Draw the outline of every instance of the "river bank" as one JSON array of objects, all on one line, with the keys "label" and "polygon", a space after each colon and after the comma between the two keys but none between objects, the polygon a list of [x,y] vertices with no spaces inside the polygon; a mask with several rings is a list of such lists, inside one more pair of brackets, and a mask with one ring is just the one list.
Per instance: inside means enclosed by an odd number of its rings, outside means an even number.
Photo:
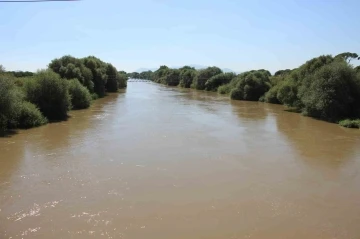
[{"label": "river bank", "polygon": [[66,56],[51,61],[48,69],[39,71],[35,73],[27,72],[24,74],[19,74],[15,72],[7,72],[2,69],[0,72],[0,135],[7,135],[9,131],[18,128],[26,129],[43,125],[49,122],[63,120],[67,119],[69,110],[88,108],[93,100],[104,97],[109,92],[116,92],[120,89],[126,88],[127,76],[120,72],[110,63],[106,63],[95,57],[91,56],[79,59],[71,56]]},{"label": "river bank", "polygon": [[151,80],[155,82],[171,86],[178,86],[184,88],[191,88],[199,90],[212,91],[226,95],[235,100],[258,101],[276,104],[282,104],[288,107],[290,110],[299,112],[303,115],[326,121],[339,124],[344,127],[353,128],[360,128],[360,87],[360,66],[355,67],[351,64],[351,60],[359,60],[357,53],[344,52],[335,56],[327,55],[323,55],[312,59],[297,68],[293,69],[279,70],[272,75],[269,71],[264,69],[247,71],[239,74],[229,72],[225,73],[219,68],[215,66],[197,70],[193,67],[185,66],[178,69],[173,69],[166,66],[162,66],[154,72],[150,71],[140,73],[137,77]]}]

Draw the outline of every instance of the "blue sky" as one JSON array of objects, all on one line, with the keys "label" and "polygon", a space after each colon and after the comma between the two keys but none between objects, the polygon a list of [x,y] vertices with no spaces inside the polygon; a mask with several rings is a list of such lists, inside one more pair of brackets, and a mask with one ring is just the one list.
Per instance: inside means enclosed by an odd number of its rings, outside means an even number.
[{"label": "blue sky", "polygon": [[0,3],[0,63],[8,70],[34,70],[45,68],[52,59],[68,54],[78,57],[94,55],[107,62],[113,63],[119,70],[132,71],[142,67],[153,68],[164,64],[170,66],[180,66],[188,64],[213,65],[238,71],[264,68],[273,72],[280,69],[297,67],[308,59],[324,54],[335,54],[347,51],[360,53],[360,1],[356,0],[246,0],[100,0],[85,0],[76,2],[30,3]]}]

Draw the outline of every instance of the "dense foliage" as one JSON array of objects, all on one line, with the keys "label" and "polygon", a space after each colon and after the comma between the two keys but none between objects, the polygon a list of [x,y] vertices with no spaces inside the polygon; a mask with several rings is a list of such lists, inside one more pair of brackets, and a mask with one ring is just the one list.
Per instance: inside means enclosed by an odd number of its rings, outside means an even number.
[{"label": "dense foliage", "polygon": [[69,81],[69,93],[71,97],[71,102],[73,109],[84,109],[89,107],[91,103],[91,99],[92,99],[91,95],[87,88],[82,85],[81,84],[77,79],[74,79]]},{"label": "dense foliage", "polygon": [[360,128],[360,66],[352,67],[351,62],[360,59],[356,53],[346,52],[333,56],[325,55],[314,58],[295,69],[278,70],[273,76],[269,71],[263,69],[244,72],[240,74],[230,73],[223,73],[220,68],[214,66],[198,70],[192,67],[187,66],[177,69],[170,68],[164,65],[154,72],[150,71],[127,73],[123,71],[118,71],[112,64],[106,63],[93,56],[78,58],[67,56],[52,60],[48,69],[36,73],[26,72],[7,72],[4,67],[0,64],[0,133],[9,128],[26,128],[38,126],[44,124],[49,120],[60,120],[66,118],[70,109],[81,109],[89,107],[92,99],[105,96],[107,92],[116,92],[120,89],[126,87],[128,77],[151,80],[155,82],[167,85],[200,90],[215,91],[221,94],[229,95],[231,99],[238,100],[264,101],[270,103],[283,104],[295,111],[301,112],[305,115],[332,122],[336,122],[345,127]]},{"label": "dense foliage", "polygon": [[261,70],[256,71],[252,71],[240,74],[236,80],[237,82],[235,88],[231,90],[230,95],[231,99],[242,100],[257,101],[269,90],[270,86],[269,78],[271,74],[267,71]]},{"label": "dense foliage", "polygon": [[[306,62],[298,68],[292,69],[279,70],[272,75],[269,71],[263,69],[244,72],[237,75],[233,73],[224,73],[217,67],[210,67],[199,70],[186,66],[177,70],[162,65],[157,71],[153,72],[149,78],[155,82],[170,85],[177,85],[180,87],[187,88],[191,87],[199,90],[216,91],[220,94],[225,94],[229,95],[231,99],[238,100],[263,101],[270,103],[283,104],[291,108],[295,111],[301,112],[305,115],[332,122],[341,122],[341,125],[348,127],[354,127],[359,125],[357,120],[360,116],[360,66],[354,67],[350,64],[352,61],[360,59],[356,53],[346,52],[334,56],[325,55],[314,58]],[[347,118],[355,119],[355,120],[342,120]]]},{"label": "dense foliage", "polygon": [[25,101],[23,101],[19,109],[19,114],[17,120],[17,127],[27,129],[25,128],[30,128],[39,126],[47,123],[47,118],[43,116],[40,110],[33,104],[29,102]]},{"label": "dense foliage", "polygon": [[128,72],[127,77],[134,79],[143,79],[140,77],[140,73],[136,72],[131,72],[133,73],[129,73]]},{"label": "dense foliage", "polygon": [[60,78],[60,76],[54,72],[49,70],[45,70],[37,73],[34,79],[27,81],[25,85],[26,100],[38,106],[43,115],[50,120],[61,120],[67,118],[67,113],[71,108],[71,97],[69,93],[68,86],[68,82]]},{"label": "dense foliage", "polygon": [[195,76],[196,72],[195,68],[189,66],[185,66],[179,69],[180,71],[179,82],[179,86],[185,88],[190,88],[190,87]]},{"label": "dense foliage", "polygon": [[126,72],[119,72],[112,64],[106,63],[99,59],[93,56],[82,58],[77,58],[67,55],[60,58],[55,59],[49,64],[49,68],[60,75],[62,78],[69,79],[76,79],[83,85],[88,88],[90,93],[96,93],[100,97],[105,96],[106,92],[116,92],[120,88],[125,88],[127,80]]},{"label": "dense foliage", "polygon": [[25,71],[10,71],[6,72],[9,73],[16,77],[30,77],[34,75],[34,73],[33,72]]},{"label": "dense foliage", "polygon": [[119,71],[112,65],[92,56],[80,59],[70,56],[64,56],[50,62],[49,69],[39,71],[35,73],[29,72],[20,72],[6,71],[4,67],[0,64],[0,133],[3,134],[7,129],[16,128],[29,128],[39,126],[45,124],[50,120],[62,120],[67,118],[69,109],[83,109],[89,107],[92,100],[103,96],[108,92],[116,92],[120,89],[126,87],[128,78],[125,72]]},{"label": "dense foliage", "polygon": [[15,125],[18,117],[19,110],[18,110],[21,104],[22,100],[21,92],[16,88],[16,86],[13,81],[6,76],[4,75],[0,75],[0,131],[3,131],[7,129],[10,124]]},{"label": "dense foliage", "polygon": [[8,75],[0,74],[0,134],[2,134],[6,129],[11,128],[19,127],[20,128],[27,128],[39,126],[46,123],[47,119],[43,116],[37,107],[33,104],[24,100],[24,94],[21,88],[17,87],[13,78],[9,77]]},{"label": "dense foliage", "polygon": [[140,73],[138,77],[140,79],[150,80],[152,79],[152,75],[153,73],[150,69],[149,71],[145,71]]},{"label": "dense foliage", "polygon": [[271,103],[281,103],[297,110],[301,112],[305,115],[333,122],[337,122],[342,119],[350,117],[359,117],[360,83],[360,78],[356,71],[349,63],[351,59],[355,58],[357,55],[353,53],[343,53],[333,57],[329,55],[317,57],[310,60],[298,68],[293,70],[279,73],[270,79],[272,86],[270,90],[265,94],[265,101]]},{"label": "dense foliage", "polygon": [[205,83],[205,90],[210,91],[217,91],[218,87],[222,85],[224,85],[228,83],[234,78],[236,77],[236,74],[234,73],[220,73],[208,79]]},{"label": "dense foliage", "polygon": [[193,80],[191,87],[198,90],[203,90],[205,89],[205,85],[206,83],[210,78],[219,74],[223,72],[222,71],[220,68],[216,67],[207,67],[209,68],[198,70]]}]

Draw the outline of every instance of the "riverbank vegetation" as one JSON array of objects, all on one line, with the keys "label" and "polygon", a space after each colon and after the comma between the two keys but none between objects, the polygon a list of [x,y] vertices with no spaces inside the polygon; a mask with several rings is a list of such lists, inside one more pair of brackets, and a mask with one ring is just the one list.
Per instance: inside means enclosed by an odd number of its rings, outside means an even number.
[{"label": "riverbank vegetation", "polygon": [[360,60],[359,56],[355,53],[345,52],[335,56],[327,55],[323,55],[312,59],[306,62],[298,68],[292,69],[279,70],[272,75],[269,71],[264,69],[247,71],[239,74],[222,72],[220,68],[214,66],[199,70],[186,66],[179,69],[172,69],[166,66],[162,66],[157,70],[153,72],[144,72],[137,75],[138,78],[151,80],[155,82],[171,86],[177,86],[185,88],[191,88],[199,90],[212,91],[227,95],[232,99],[237,100],[260,101],[277,104],[283,104],[293,111],[302,113],[304,115],[331,122],[338,123],[343,127],[356,128],[360,127],[360,77],[360,66],[354,67],[351,63],[352,60]]},{"label": "riverbank vegetation", "polygon": [[126,72],[118,71],[111,63],[106,63],[95,57],[91,56],[83,58],[77,58],[70,56],[64,56],[50,62],[48,69],[42,70],[35,73],[29,72],[20,72],[6,71],[4,67],[0,65],[0,134],[4,134],[8,129],[23,128],[29,128],[39,126],[51,121],[63,120],[67,118],[69,110],[74,109],[83,109],[88,108],[93,100],[105,96],[107,92],[115,92],[127,86],[127,77]]}]

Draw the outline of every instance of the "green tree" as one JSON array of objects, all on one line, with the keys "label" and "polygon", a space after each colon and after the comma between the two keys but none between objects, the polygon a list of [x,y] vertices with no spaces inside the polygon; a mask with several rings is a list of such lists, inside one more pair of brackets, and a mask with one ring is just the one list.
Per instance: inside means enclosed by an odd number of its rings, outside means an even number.
[{"label": "green tree", "polygon": [[339,59],[338,58],[345,60],[348,63],[352,62],[351,61],[351,60],[358,59],[359,59],[359,58],[358,54],[349,52],[346,52],[339,54],[335,56],[335,59]]},{"label": "green tree", "polygon": [[334,58],[330,55],[323,55],[312,59],[306,62],[298,68],[282,76],[285,77],[277,87],[277,99],[283,104],[287,105],[287,106],[296,108],[301,110],[303,106],[298,90],[301,86],[303,84],[303,80],[308,76],[313,74],[324,66],[325,66],[334,62]]},{"label": "green tree", "polygon": [[222,85],[224,85],[228,83],[235,77],[236,77],[235,73],[230,72],[228,73],[221,73],[210,78],[210,80],[209,78],[205,84],[205,90],[210,91],[217,91],[218,87]]},{"label": "green tree", "polygon": [[348,117],[359,117],[360,89],[360,79],[358,79],[354,70],[348,65],[342,62],[335,62],[325,66],[314,74],[307,77],[299,90],[300,92],[301,100],[304,106],[302,111],[306,115],[330,121],[336,121]]},{"label": "green tree", "polygon": [[238,76],[238,82],[235,89],[232,90],[230,94],[231,99],[242,100],[257,101],[268,91],[270,87],[269,76],[270,75],[267,71],[259,70],[260,71],[255,71],[247,72]]},{"label": "green tree", "polygon": [[276,72],[275,72],[274,76],[279,76],[290,73],[292,71],[290,69],[286,69],[284,70],[280,70]]},{"label": "green tree", "polygon": [[47,123],[47,119],[43,116],[39,109],[33,104],[29,102],[23,101],[20,106],[19,111],[19,113],[16,126],[20,128],[25,128],[23,129],[31,128],[43,125]]},{"label": "green tree", "polygon": [[68,82],[61,79],[59,75],[50,70],[40,71],[35,75],[33,80],[27,81],[24,86],[25,86],[26,100],[34,104],[38,107],[45,117],[51,120],[61,120],[67,118],[67,113],[71,108],[71,98],[68,89]]},{"label": "green tree", "polygon": [[8,127],[10,125],[16,125],[22,100],[22,96],[20,91],[17,88],[14,83],[14,81],[6,76],[0,74],[0,132],[4,132]]},{"label": "green tree", "polygon": [[152,78],[153,73],[150,69],[149,71],[145,71],[140,73],[139,75],[139,79],[151,80]]},{"label": "green tree", "polygon": [[185,88],[190,88],[191,85],[196,74],[196,72],[195,68],[190,67],[186,66],[182,68],[180,68],[179,82],[179,86]]},{"label": "green tree", "polygon": [[360,66],[358,66],[353,69],[358,73],[360,73]]},{"label": "green tree", "polygon": [[128,78],[126,74],[120,73],[119,74],[118,72],[117,77],[118,88],[122,89],[127,87],[127,82]]},{"label": "green tree", "polygon": [[180,78],[180,70],[176,69],[168,69],[165,75],[165,76],[162,77],[162,81],[161,83],[171,86],[177,86],[179,84]]},{"label": "green tree", "polygon": [[109,92],[117,92],[119,87],[118,88],[118,83],[117,79],[118,75],[117,69],[112,65],[111,64],[107,64],[106,73],[107,76],[106,89]]},{"label": "green tree", "polygon": [[160,66],[160,68],[154,72],[153,77],[153,81],[157,83],[161,83],[166,81],[162,78],[165,77],[170,68],[166,67],[168,66],[162,65],[164,66]]},{"label": "green tree", "polygon": [[140,79],[140,73],[136,72],[131,72],[133,73],[128,73],[128,77],[134,79]]},{"label": "green tree", "polygon": [[205,88],[205,83],[212,77],[221,73],[222,73],[222,70],[220,68],[213,66],[215,67],[209,67],[205,69],[199,70],[195,76],[195,77],[192,84],[192,88],[194,88],[198,90],[204,90]]},{"label": "green tree", "polygon": [[100,97],[104,97],[106,92],[106,85],[108,77],[106,73],[107,69],[107,64],[99,59],[93,56],[88,56],[90,57],[83,58],[84,65],[91,70],[91,71],[93,78],[94,88],[94,92]]},{"label": "green tree", "polygon": [[84,109],[89,107],[91,103],[91,99],[92,99],[91,95],[87,88],[80,83],[77,79],[72,79],[74,80],[69,80],[69,93],[71,97],[71,102],[73,109]]}]

